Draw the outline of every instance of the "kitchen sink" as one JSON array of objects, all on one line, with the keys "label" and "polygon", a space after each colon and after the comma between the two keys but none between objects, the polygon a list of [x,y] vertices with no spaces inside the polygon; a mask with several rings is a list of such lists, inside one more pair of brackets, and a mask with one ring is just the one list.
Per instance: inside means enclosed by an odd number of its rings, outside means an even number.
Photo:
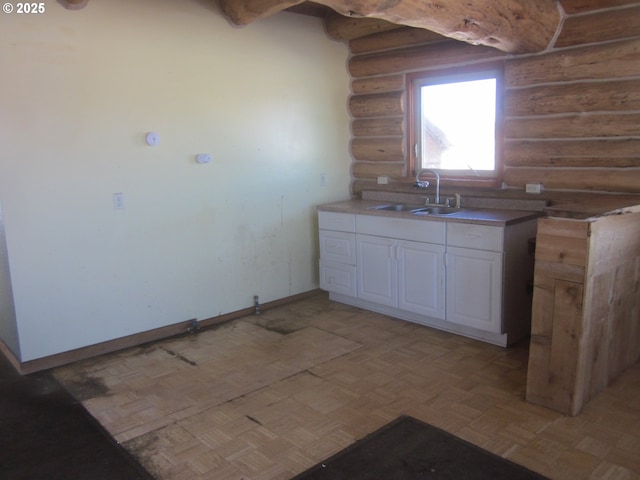
[{"label": "kitchen sink", "polygon": [[389,204],[387,205],[383,205],[372,207],[372,209],[377,210],[393,211],[404,212],[413,212],[427,208],[423,205],[398,204]]},{"label": "kitchen sink", "polygon": [[418,215],[448,215],[461,212],[463,210],[459,208],[449,207],[437,205],[431,206],[408,204],[387,204],[373,207],[370,209],[386,211],[409,212]]},{"label": "kitchen sink", "polygon": [[418,214],[447,215],[461,212],[464,210],[460,208],[441,206],[432,206],[430,207],[423,207],[423,210],[416,211],[412,213]]}]

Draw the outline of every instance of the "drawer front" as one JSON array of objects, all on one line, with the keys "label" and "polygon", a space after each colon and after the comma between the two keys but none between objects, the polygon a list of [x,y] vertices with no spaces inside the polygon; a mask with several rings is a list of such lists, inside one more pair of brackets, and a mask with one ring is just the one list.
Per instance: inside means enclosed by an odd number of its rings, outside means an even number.
[{"label": "drawer front", "polygon": [[344,294],[349,296],[356,297],[356,266],[340,264],[320,260],[319,266],[320,274],[320,288],[327,291]]},{"label": "drawer front", "polygon": [[504,228],[481,225],[458,223],[447,223],[447,245],[458,247],[500,252],[503,251]]},{"label": "drawer front", "polygon": [[355,232],[355,214],[319,211],[318,214],[319,228],[322,229],[347,232]]},{"label": "drawer front", "polygon": [[446,222],[432,221],[420,219],[415,220],[383,217],[364,215],[356,215],[356,233],[413,241],[440,244],[445,245],[446,226]]},{"label": "drawer front", "polygon": [[355,233],[340,232],[327,230],[321,230],[319,234],[320,252],[320,257],[322,260],[352,265],[356,265],[356,250]]}]

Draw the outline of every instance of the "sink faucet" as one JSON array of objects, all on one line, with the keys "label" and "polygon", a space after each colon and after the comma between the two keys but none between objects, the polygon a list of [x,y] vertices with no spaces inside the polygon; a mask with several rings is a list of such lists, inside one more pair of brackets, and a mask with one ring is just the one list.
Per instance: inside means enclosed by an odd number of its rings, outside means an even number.
[{"label": "sink faucet", "polygon": [[425,186],[424,183],[420,181],[420,176],[424,173],[429,172],[436,176],[436,192],[435,203],[438,204],[440,203],[440,174],[436,170],[428,169],[424,170],[420,170],[416,175],[416,185],[420,188],[425,188],[429,186],[427,181]]}]

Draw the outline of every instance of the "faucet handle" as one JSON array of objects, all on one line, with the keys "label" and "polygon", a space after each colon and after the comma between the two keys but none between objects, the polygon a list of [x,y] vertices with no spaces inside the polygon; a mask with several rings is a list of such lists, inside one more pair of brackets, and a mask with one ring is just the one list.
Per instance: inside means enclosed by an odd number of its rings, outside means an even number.
[{"label": "faucet handle", "polygon": [[428,188],[430,184],[428,181],[417,181],[413,184],[415,188],[424,189]]}]

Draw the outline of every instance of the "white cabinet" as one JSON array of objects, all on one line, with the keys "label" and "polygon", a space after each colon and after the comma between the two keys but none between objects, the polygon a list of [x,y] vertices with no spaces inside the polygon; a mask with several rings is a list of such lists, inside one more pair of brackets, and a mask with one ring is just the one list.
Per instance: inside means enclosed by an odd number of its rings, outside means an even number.
[{"label": "white cabinet", "polygon": [[357,294],[358,298],[393,307],[397,306],[397,267],[395,257],[396,241],[389,238],[358,234],[356,238],[357,260]]},{"label": "white cabinet", "polygon": [[533,255],[528,250],[528,240],[535,237],[536,219],[505,226],[437,220],[416,219],[360,214],[344,214],[320,211],[320,284],[335,300],[504,346],[525,337],[529,331],[531,297],[530,284],[533,274]]},{"label": "white cabinet", "polygon": [[503,227],[449,222],[447,226],[446,285],[446,321],[488,332],[509,335],[511,343],[526,335],[530,329],[530,313],[532,298],[529,287],[533,277],[533,256],[528,247],[528,240],[535,237],[537,221],[533,220]]},{"label": "white cabinet", "polygon": [[440,319],[444,318],[444,257],[446,232],[445,223],[396,218],[356,215],[358,299],[399,309],[403,311],[429,316]]},{"label": "white cabinet", "polygon": [[504,227],[457,223],[449,223],[447,227],[447,254],[446,258],[447,278],[447,321],[491,332],[502,333],[502,296]]},{"label": "white cabinet", "polygon": [[319,264],[320,282],[320,288],[325,290],[350,296],[356,296],[356,256],[355,233],[355,215],[350,214],[320,211],[319,216],[319,234],[320,256]]},{"label": "white cabinet", "polygon": [[446,260],[446,297],[447,321],[497,333],[501,333],[502,327],[502,253],[455,247],[447,247]]},{"label": "white cabinet", "polygon": [[445,287],[444,283],[445,275],[444,261],[445,247],[441,245],[406,241],[398,241],[397,259],[398,271],[398,307],[403,310],[439,319],[445,319]]},{"label": "white cabinet", "polygon": [[444,257],[445,247],[441,245],[356,234],[358,298],[416,313],[444,319]]}]

